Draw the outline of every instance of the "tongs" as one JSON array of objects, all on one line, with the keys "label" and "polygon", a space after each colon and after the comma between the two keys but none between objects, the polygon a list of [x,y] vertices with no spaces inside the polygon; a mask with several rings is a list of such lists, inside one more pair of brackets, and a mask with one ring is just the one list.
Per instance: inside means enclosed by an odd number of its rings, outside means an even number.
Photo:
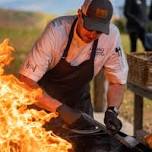
[{"label": "tongs", "polygon": [[[127,135],[126,134],[122,132],[118,132],[118,133],[113,135],[109,134],[109,133],[104,125],[95,120],[93,120],[91,117],[92,121],[94,121],[95,122],[96,126],[94,129],[90,130],[84,130],[70,129],[70,133],[71,132],[75,134],[70,136],[74,137],[72,136],[76,137],[87,136],[93,136],[107,134],[118,141],[119,142],[128,148],[132,149],[135,148],[137,149],[137,152],[152,152],[152,150],[151,150],[143,144],[138,141],[135,137]],[[87,117],[89,117],[88,114]]]}]

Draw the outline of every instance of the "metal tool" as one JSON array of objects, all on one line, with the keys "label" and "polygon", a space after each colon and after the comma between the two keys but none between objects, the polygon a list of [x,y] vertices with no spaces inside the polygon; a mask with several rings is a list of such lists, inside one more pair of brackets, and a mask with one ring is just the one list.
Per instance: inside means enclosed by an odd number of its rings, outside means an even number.
[{"label": "metal tool", "polygon": [[119,142],[125,146],[130,149],[137,149],[134,151],[139,152],[152,152],[152,150],[151,150],[143,144],[138,141],[135,137],[127,135],[126,134],[122,132],[118,132],[117,134],[113,135],[109,134],[109,133],[104,125],[95,120],[94,120],[97,125],[95,129],[93,130],[83,130],[71,129],[69,130],[77,135],[73,135],[78,137],[83,136],[94,136],[98,135],[107,134],[118,141]]},{"label": "metal tool", "polygon": [[109,134],[111,136],[112,136],[117,140],[124,145],[129,148],[132,148],[139,144],[139,141],[134,137],[128,135],[122,134],[124,133],[119,132],[116,134],[112,135],[108,133],[107,129],[106,128],[103,124],[100,123],[95,120],[98,125],[99,125],[102,129],[103,127],[107,134]]},{"label": "metal tool", "polygon": [[74,129],[70,129],[71,132],[82,135],[89,135],[87,134],[91,135],[92,134],[93,135],[99,133],[100,135],[101,128],[98,126],[97,125],[94,129],[88,130],[82,130]]}]

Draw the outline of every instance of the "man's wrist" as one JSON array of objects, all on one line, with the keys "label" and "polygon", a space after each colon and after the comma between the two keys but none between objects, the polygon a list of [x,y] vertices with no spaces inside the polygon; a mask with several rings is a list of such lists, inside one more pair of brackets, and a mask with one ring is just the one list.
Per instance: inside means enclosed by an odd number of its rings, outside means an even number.
[{"label": "man's wrist", "polygon": [[118,116],[119,112],[119,111],[117,107],[115,106],[109,106],[107,109],[107,111],[111,111],[116,113]]}]

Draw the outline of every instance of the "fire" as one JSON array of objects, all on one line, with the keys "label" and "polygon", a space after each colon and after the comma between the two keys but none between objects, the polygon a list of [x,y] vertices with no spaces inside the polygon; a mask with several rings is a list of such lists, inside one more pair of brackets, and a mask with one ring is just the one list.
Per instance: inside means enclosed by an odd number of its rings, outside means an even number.
[{"label": "fire", "polygon": [[9,64],[12,60],[12,52],[15,49],[9,45],[9,40],[7,39],[0,44],[0,152],[67,152],[72,149],[72,145],[63,139],[57,136],[51,131],[46,131],[42,126],[53,117],[58,117],[54,112],[49,114],[44,111],[39,111],[32,109],[27,109],[27,105],[31,105],[35,102],[35,98],[37,95],[42,93],[42,89],[32,89],[27,86],[23,83],[18,80],[14,75],[4,75],[4,67]]},{"label": "fire", "polygon": [[144,138],[148,146],[152,149],[152,134],[148,134],[150,135],[146,135],[145,138]]}]

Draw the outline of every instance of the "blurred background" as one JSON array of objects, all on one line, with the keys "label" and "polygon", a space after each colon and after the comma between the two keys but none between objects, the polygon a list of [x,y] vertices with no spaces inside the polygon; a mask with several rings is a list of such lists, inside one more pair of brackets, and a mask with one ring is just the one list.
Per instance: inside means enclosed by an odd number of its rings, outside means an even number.
[{"label": "blurred background", "polygon": [[[36,40],[42,32],[47,23],[54,18],[58,16],[61,16],[69,14],[76,14],[77,10],[83,2],[83,0],[47,0],[43,1],[39,0],[0,0],[0,42],[6,38],[9,38],[12,45],[15,49],[14,55],[15,59],[11,64],[6,70],[7,73],[12,73],[16,75],[18,71],[19,67],[27,54]],[[117,25],[120,30],[121,34],[121,38],[124,50],[126,53],[130,53],[130,46],[128,36],[126,32],[125,23],[126,25],[126,20],[123,14],[124,0],[112,0],[114,8],[114,14],[112,20],[113,23]],[[133,100],[134,100],[132,92],[126,89],[124,101],[121,107],[120,111],[120,115],[128,121],[128,122],[133,123]],[[152,112],[152,102],[144,97],[145,102],[144,103],[144,129],[148,132],[152,132],[152,118],[151,120]],[[138,52],[143,52],[143,48],[140,42],[138,40]],[[150,6],[151,0],[147,0],[148,12]]]}]

